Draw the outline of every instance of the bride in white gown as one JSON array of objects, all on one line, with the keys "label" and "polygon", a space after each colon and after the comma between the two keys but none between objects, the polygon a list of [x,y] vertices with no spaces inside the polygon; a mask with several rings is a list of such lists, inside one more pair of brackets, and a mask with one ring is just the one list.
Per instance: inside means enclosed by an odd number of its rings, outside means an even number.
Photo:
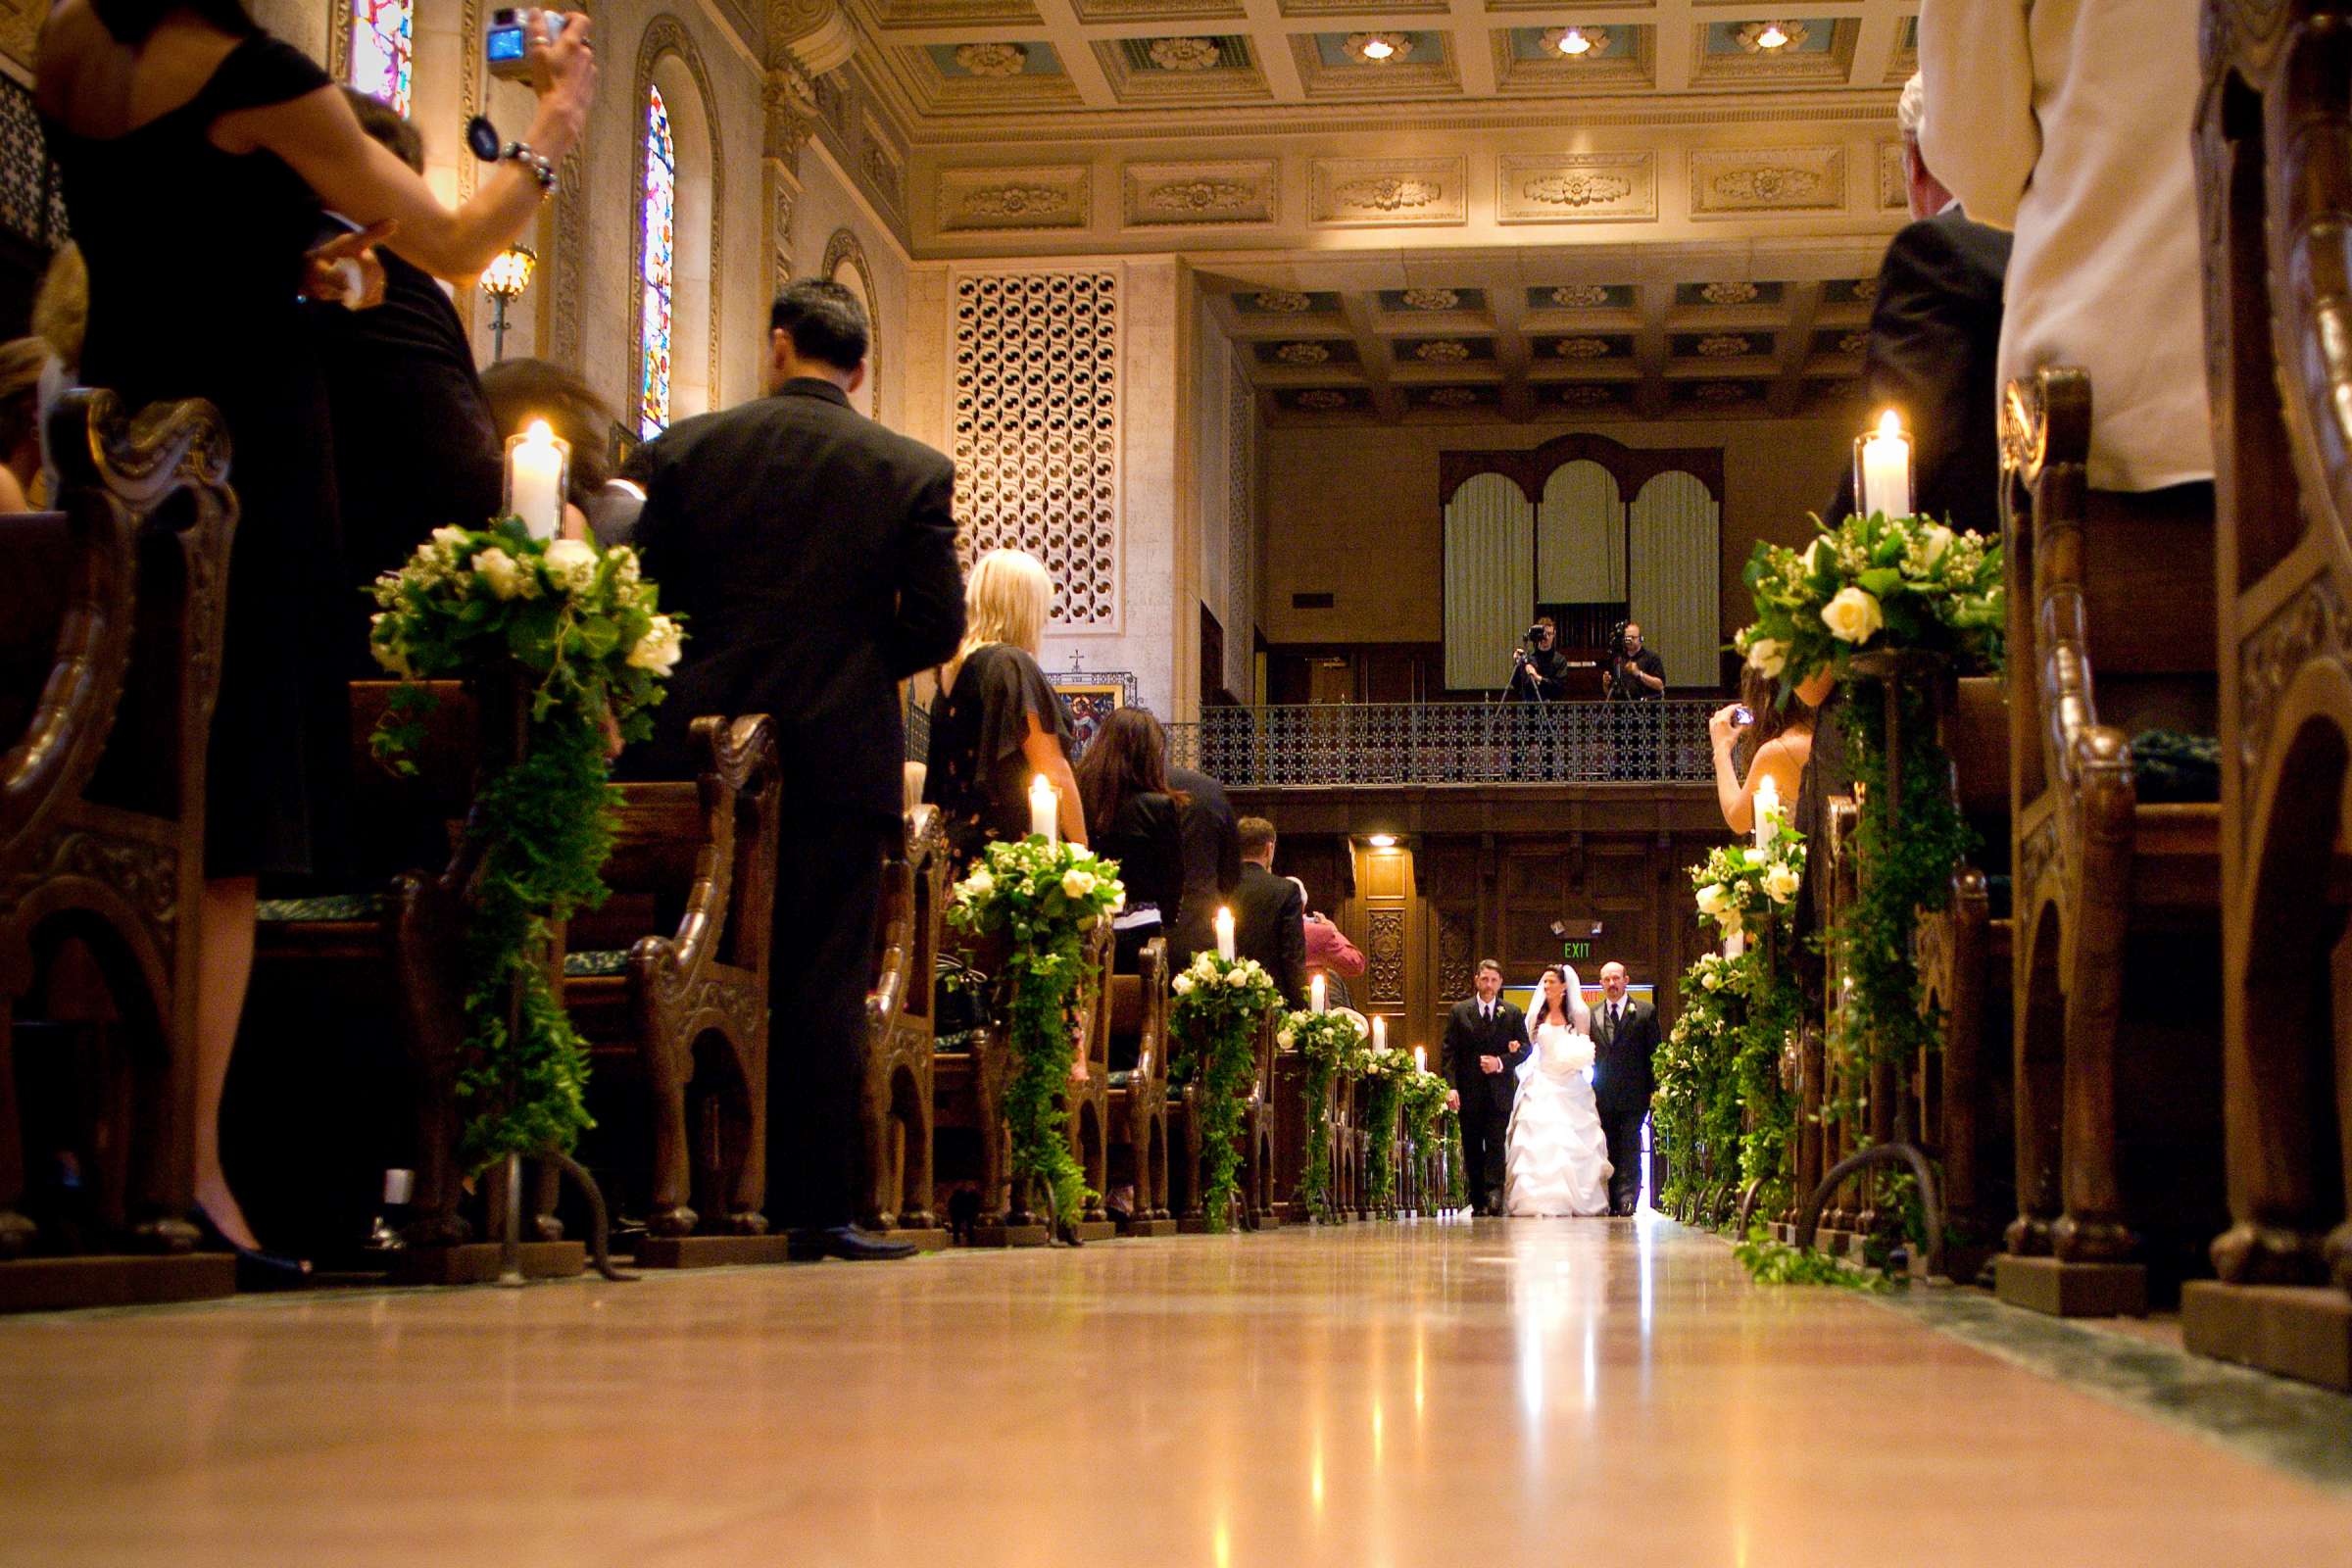
[{"label": "bride in white gown", "polygon": [[1612,1169],[1590,1077],[1595,1050],[1589,1033],[1591,1015],[1573,969],[1557,965],[1544,972],[1541,1000],[1527,1020],[1532,1049],[1521,1069],[1506,1137],[1506,1212],[1512,1216],[1604,1215],[1610,1211],[1608,1184]]}]

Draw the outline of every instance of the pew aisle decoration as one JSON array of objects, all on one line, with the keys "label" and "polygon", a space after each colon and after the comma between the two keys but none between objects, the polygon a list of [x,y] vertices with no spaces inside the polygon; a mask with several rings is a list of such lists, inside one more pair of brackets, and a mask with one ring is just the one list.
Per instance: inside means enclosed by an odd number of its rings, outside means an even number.
[{"label": "pew aisle decoration", "polygon": [[1304,1187],[1314,1218],[1327,1223],[1338,1217],[1332,1192],[1330,1114],[1334,1088],[1342,1077],[1356,1074],[1366,1054],[1364,1032],[1349,1012],[1307,1010],[1287,1014],[1277,1043],[1299,1054],[1303,1065],[1302,1090],[1306,1126]]},{"label": "pew aisle decoration", "polygon": [[600,903],[608,892],[600,874],[614,842],[609,740],[642,740],[682,648],[681,624],[658,610],[658,592],[628,548],[533,538],[519,518],[508,516],[483,529],[437,528],[403,567],[376,579],[370,644],[376,662],[402,681],[370,742],[375,755],[397,772],[409,773],[434,697],[419,681],[465,678],[493,699],[501,688],[518,692],[524,725],[520,756],[482,787],[467,824],[468,849],[480,856],[465,938],[466,1053],[457,1091],[471,1106],[461,1154],[476,1170],[500,1157],[568,1150],[592,1122],[583,1103],[588,1055],[545,966],[554,926]]},{"label": "pew aisle decoration", "polygon": [[1416,1070],[1408,1053],[1393,1048],[1379,1048],[1365,1054],[1362,1075],[1365,1088],[1364,1120],[1370,1135],[1365,1167],[1366,1201],[1372,1209],[1385,1209],[1393,1203],[1396,1185],[1395,1152],[1397,1115],[1406,1083]]},{"label": "pew aisle decoration", "polygon": [[1461,1131],[1459,1106],[1448,1103],[1445,1116],[1448,1175],[1446,1203],[1449,1210],[1458,1212],[1469,1206],[1468,1182]]},{"label": "pew aisle decoration", "polygon": [[1243,1122],[1255,1072],[1253,1038],[1265,1013],[1283,1001],[1270,975],[1256,959],[1220,957],[1214,951],[1203,951],[1172,982],[1171,1025],[1179,1046],[1169,1063],[1178,1078],[1200,1085],[1203,1209],[1211,1231],[1224,1231],[1237,1193]]},{"label": "pew aisle decoration", "polygon": [[[1952,873],[1974,845],[1947,787],[1951,768],[1936,732],[1942,685],[1953,676],[1998,672],[2004,658],[2003,552],[1999,542],[1922,518],[1874,513],[1823,530],[1802,552],[1760,542],[1745,571],[1757,617],[1736,640],[1750,665],[1788,689],[1823,670],[1834,672],[1845,698],[1838,708],[1862,809],[1855,824],[1860,895],[1834,937],[1849,987],[1838,1009],[1832,1043],[1842,1058],[1864,1064],[1909,1062],[1940,1040],[1936,1019],[1926,1011],[1912,945],[1920,911],[1944,907]],[[1900,761],[1899,801],[1889,800],[1889,714]]]},{"label": "pew aisle decoration", "polygon": [[947,920],[970,935],[1004,935],[1008,951],[1000,974],[1000,1000],[1011,1053],[1011,1070],[1003,1101],[1010,1135],[1010,1168],[1015,1182],[1041,1184],[1056,1221],[1075,1221],[1088,1197],[1082,1171],[1068,1142],[1066,1088],[1078,1050],[1074,1001],[1084,972],[1087,937],[1124,906],[1125,893],[1116,862],[1100,858],[1086,848],[1034,834],[1016,842],[989,842],[979,862],[956,888]]},{"label": "pew aisle decoration", "polygon": [[1400,1091],[1400,1102],[1405,1129],[1411,1140],[1416,1156],[1424,1162],[1436,1147],[1441,1136],[1451,1087],[1444,1075],[1417,1068],[1406,1079]]},{"label": "pew aisle decoration", "polygon": [[1800,1021],[1802,1000],[1792,964],[1792,905],[1806,862],[1803,838],[1776,810],[1764,816],[1759,844],[1720,847],[1690,872],[1698,910],[1720,937],[1743,936],[1747,944],[1736,958],[1710,952],[1699,956],[1683,978],[1683,1006],[1659,1063],[1660,1090],[1668,1138],[1679,1132],[1712,1160],[1716,1182],[1757,1183],[1769,1208],[1787,1199],[1788,1157],[1795,1121],[1795,1096],[1780,1077],[1784,1050]]}]

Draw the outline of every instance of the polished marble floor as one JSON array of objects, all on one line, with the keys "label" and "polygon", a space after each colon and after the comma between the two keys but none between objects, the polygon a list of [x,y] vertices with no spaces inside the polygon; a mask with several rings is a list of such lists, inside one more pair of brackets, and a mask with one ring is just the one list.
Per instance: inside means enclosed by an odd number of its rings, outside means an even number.
[{"label": "polished marble floor", "polygon": [[1920,1313],[1841,1292],[1753,1288],[1720,1241],[1647,1220],[1385,1224],[1097,1246],[1080,1252],[955,1253],[890,1266],[833,1264],[504,1290],[359,1293],[0,1321],[0,1564],[465,1565],[1689,1565],[2352,1563],[2352,1497],[1980,1347]]}]

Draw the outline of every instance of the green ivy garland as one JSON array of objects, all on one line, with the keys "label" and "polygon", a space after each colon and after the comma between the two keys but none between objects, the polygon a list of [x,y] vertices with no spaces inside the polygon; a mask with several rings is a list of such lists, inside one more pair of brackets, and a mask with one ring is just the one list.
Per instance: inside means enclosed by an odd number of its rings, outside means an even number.
[{"label": "green ivy garland", "polygon": [[1330,1114],[1333,1091],[1344,1070],[1351,1071],[1363,1053],[1364,1033],[1351,1014],[1342,1011],[1293,1011],[1284,1018],[1278,1045],[1298,1052],[1303,1069],[1301,1093],[1306,1124],[1305,1167],[1302,1186],[1312,1214],[1326,1224],[1338,1218],[1332,1188]]},{"label": "green ivy garland", "polygon": [[1086,848],[1033,836],[1017,842],[991,842],[968,875],[956,885],[947,918],[956,929],[978,935],[1004,934],[1010,948],[1000,973],[999,1000],[1012,1060],[1003,1103],[1010,1137],[1010,1172],[1017,1185],[1043,1187],[1059,1221],[1076,1221],[1088,1197],[1083,1173],[1069,1146],[1067,1087],[1077,1048],[1078,1009],[1073,1004],[1087,968],[1087,943],[1125,903],[1116,862],[1099,858]]},{"label": "green ivy garland", "polygon": [[1370,1133],[1366,1169],[1366,1200],[1370,1209],[1384,1209],[1393,1205],[1396,1175],[1395,1161],[1397,1115],[1406,1082],[1415,1070],[1409,1055],[1394,1047],[1368,1052],[1363,1069],[1365,1121]]},{"label": "green ivy garland", "polygon": [[1448,1172],[1447,1207],[1457,1211],[1469,1205],[1468,1183],[1458,1109],[1448,1106],[1445,1120]]},{"label": "green ivy garland", "polygon": [[658,592],[626,546],[605,551],[583,541],[533,539],[518,519],[510,516],[485,529],[437,528],[399,570],[376,579],[369,646],[378,663],[403,681],[370,742],[374,754],[397,773],[410,774],[433,698],[422,680],[459,677],[478,682],[491,702],[512,682],[527,709],[523,755],[481,788],[467,821],[468,845],[479,857],[464,942],[468,981],[463,1004],[466,1027],[456,1091],[470,1108],[461,1143],[462,1159],[476,1170],[505,1155],[569,1149],[592,1123],[583,1103],[588,1051],[566,1014],[545,965],[554,926],[606,897],[601,871],[612,846],[614,795],[609,784],[609,741],[643,739],[683,642],[678,620],[658,612]]},{"label": "green ivy garland", "polygon": [[1424,1157],[1435,1150],[1441,1121],[1446,1110],[1451,1086],[1443,1075],[1416,1068],[1405,1080],[1400,1091],[1400,1106],[1405,1129],[1412,1142],[1416,1157]]},{"label": "green ivy garland", "polygon": [[1202,952],[1173,982],[1172,1026],[1184,1050],[1171,1058],[1171,1066],[1186,1080],[1199,1084],[1203,1158],[1202,1200],[1207,1224],[1212,1231],[1224,1231],[1237,1190],[1245,1110],[1255,1073],[1254,1039],[1265,1013],[1280,1004],[1281,996],[1268,972],[1254,958],[1222,959],[1213,952]]}]

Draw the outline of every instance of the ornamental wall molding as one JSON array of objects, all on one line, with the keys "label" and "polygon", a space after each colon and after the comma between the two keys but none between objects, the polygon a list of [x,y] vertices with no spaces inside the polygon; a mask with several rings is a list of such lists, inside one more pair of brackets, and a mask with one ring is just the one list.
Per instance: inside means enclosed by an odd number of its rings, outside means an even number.
[{"label": "ornamental wall molding", "polygon": [[1646,220],[1656,219],[1655,155],[1648,152],[1548,155],[1502,154],[1498,162],[1496,220],[1504,223]]},{"label": "ornamental wall molding", "polygon": [[1316,159],[1310,168],[1311,222],[1324,226],[1450,225],[1466,221],[1466,162],[1459,156],[1410,160]]},{"label": "ornamental wall molding", "polygon": [[1909,176],[1904,145],[1899,142],[1881,142],[1879,149],[1878,206],[1884,211],[1907,213],[1909,204]]},{"label": "ornamental wall molding", "polygon": [[936,203],[938,225],[943,232],[1084,228],[1090,220],[1091,168],[1083,165],[1041,168],[946,171],[939,177]]},{"label": "ornamental wall molding", "polygon": [[1845,199],[1845,149],[1841,146],[1751,150],[1717,148],[1692,149],[1690,156],[1691,216],[1701,218],[1778,212],[1802,213],[1843,210]]},{"label": "ornamental wall molding", "polygon": [[1272,225],[1278,217],[1279,164],[1271,159],[1214,163],[1130,163],[1122,171],[1123,220],[1129,227],[1182,226],[1203,224]]}]

